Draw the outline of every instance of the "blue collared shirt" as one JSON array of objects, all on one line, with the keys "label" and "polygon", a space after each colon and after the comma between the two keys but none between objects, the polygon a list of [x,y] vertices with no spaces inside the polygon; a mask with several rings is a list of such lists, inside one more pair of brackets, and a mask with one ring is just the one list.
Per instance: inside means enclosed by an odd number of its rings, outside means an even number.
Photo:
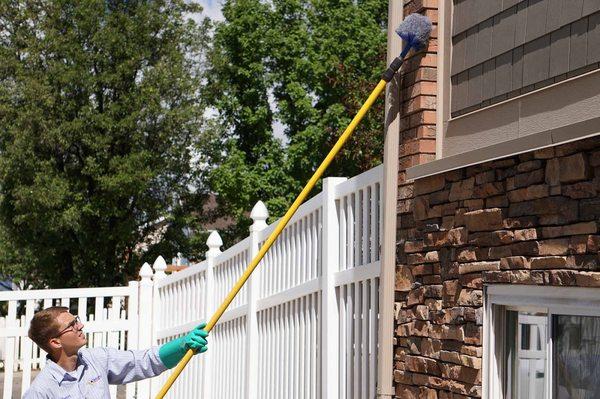
[{"label": "blue collared shirt", "polygon": [[79,350],[76,370],[70,372],[66,371],[52,360],[48,358],[45,366],[32,383],[30,387],[24,395],[22,399],[110,399],[109,384],[124,384],[159,375],[167,369],[158,356],[158,347],[154,347],[147,350],[137,350],[121,351],[111,348],[83,348]]}]

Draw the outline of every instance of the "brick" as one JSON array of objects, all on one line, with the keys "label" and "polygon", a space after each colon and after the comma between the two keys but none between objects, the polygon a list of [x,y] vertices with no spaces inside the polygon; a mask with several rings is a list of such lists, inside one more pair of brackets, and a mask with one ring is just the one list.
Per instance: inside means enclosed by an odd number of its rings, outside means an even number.
[{"label": "brick", "polygon": [[598,231],[596,222],[585,222],[564,226],[560,226],[546,227],[542,228],[542,236],[546,238],[553,238],[563,236],[579,235],[588,234],[594,234]]},{"label": "brick", "polygon": [[424,244],[422,240],[418,241],[406,241],[404,245],[404,252],[408,254],[408,253],[412,253],[419,252],[423,250]]},{"label": "brick", "polygon": [[445,362],[457,364],[461,364],[461,356],[459,353],[451,351],[440,351],[440,360],[444,361]]},{"label": "brick", "polygon": [[592,253],[600,251],[600,236],[594,236],[590,235],[587,240],[587,250]]},{"label": "brick", "polygon": [[547,159],[554,158],[555,154],[554,148],[552,147],[548,147],[546,148],[534,151],[533,155],[535,159]]},{"label": "brick", "polygon": [[597,191],[596,184],[593,182],[579,182],[571,185],[563,186],[561,192],[564,196],[575,199],[592,198],[596,197]]},{"label": "brick", "polygon": [[398,397],[408,399],[419,399],[419,388],[413,386],[402,384],[396,384],[395,393],[397,398]]},{"label": "brick", "polygon": [[476,175],[475,176],[475,183],[476,185],[480,185],[485,183],[489,183],[495,181],[495,174],[494,170],[487,170],[489,171],[482,172]]},{"label": "brick", "polygon": [[515,190],[508,192],[508,197],[511,202],[520,202],[525,201],[542,198],[549,196],[550,189],[548,185],[542,184],[544,185],[534,185],[524,188]]},{"label": "brick", "polygon": [[438,364],[435,360],[424,357],[416,356],[406,356],[405,363],[407,370],[420,373],[433,375],[440,376],[440,369]]},{"label": "brick", "polygon": [[412,379],[411,373],[399,370],[394,370],[394,380],[396,383],[405,384],[410,384]]},{"label": "brick", "polygon": [[429,275],[433,274],[433,266],[430,264],[419,264],[417,265],[411,265],[410,268],[412,275],[412,276],[416,277],[420,276]]},{"label": "brick", "polygon": [[551,159],[546,162],[545,177],[545,181],[548,185],[555,186],[560,185],[560,167],[558,159]]},{"label": "brick", "polygon": [[437,191],[433,193],[429,194],[429,203],[432,205],[436,205],[449,202],[448,201],[450,191],[448,190],[444,190],[442,191]]},{"label": "brick", "polygon": [[481,185],[476,186],[473,191],[473,198],[485,198],[497,196],[505,192],[505,188],[503,182],[493,182],[489,183],[485,183]]},{"label": "brick", "polygon": [[412,202],[413,206],[413,211],[415,219],[420,221],[425,220],[429,217],[428,215],[430,207],[427,197],[423,196],[420,196],[415,198]]},{"label": "brick", "polygon": [[530,265],[531,269],[554,269],[565,268],[567,265],[567,258],[563,256],[548,256],[544,257],[535,257],[530,259]]},{"label": "brick", "polygon": [[483,306],[482,291],[480,290],[466,289],[462,289],[459,295],[457,304],[460,306]]},{"label": "brick", "polygon": [[416,319],[421,320],[429,320],[429,308],[425,305],[417,305],[414,310],[414,315]]},{"label": "brick", "polygon": [[511,203],[508,212],[508,217],[516,217],[536,215],[549,215],[556,218],[556,221],[563,220],[567,222],[577,219],[578,211],[578,206],[577,201],[569,199],[565,197],[547,197],[530,201]]},{"label": "brick", "polygon": [[576,284],[576,276],[577,272],[565,270],[550,270],[546,272],[548,281],[551,285],[558,286],[572,286]]},{"label": "brick", "polygon": [[526,241],[522,242],[519,242],[512,244],[509,246],[511,254],[514,256],[537,256],[540,252],[540,243],[536,241]]},{"label": "brick", "polygon": [[578,153],[567,157],[559,158],[560,182],[563,183],[567,183],[579,181],[587,179],[589,176],[589,169],[585,155],[582,153]]},{"label": "brick", "polygon": [[501,246],[499,247],[492,247],[488,249],[488,259],[499,259],[512,256],[513,255],[513,251],[511,246]]},{"label": "brick", "polygon": [[596,167],[600,166],[600,150],[592,153],[591,153],[589,158],[590,166],[595,167]]},{"label": "brick", "polygon": [[568,255],[570,246],[568,239],[553,239],[547,240],[539,241],[539,255]]},{"label": "brick", "polygon": [[581,272],[577,273],[575,277],[577,286],[586,287],[600,287],[600,272]]},{"label": "brick", "polygon": [[600,196],[595,198],[581,200],[579,204],[580,208],[580,216],[579,214],[581,220],[600,220]]},{"label": "brick", "polygon": [[535,228],[516,230],[514,230],[514,239],[517,241],[524,241],[533,240],[537,239],[537,231]]},{"label": "brick", "polygon": [[487,271],[482,274],[482,276],[483,282],[488,283],[510,283],[511,281],[511,272],[505,271]]},{"label": "brick", "polygon": [[438,339],[423,338],[420,343],[420,353],[424,356],[435,358],[438,357],[442,345],[441,341],[437,340]]},{"label": "brick", "polygon": [[507,218],[503,220],[503,228],[508,229],[518,229],[529,228],[537,226],[538,222],[538,218],[534,216],[521,216],[523,217],[511,218]]},{"label": "brick", "polygon": [[512,256],[508,257],[505,257],[500,260],[500,269],[503,270],[528,269],[531,267],[529,260],[525,257],[521,256]]},{"label": "brick", "polygon": [[452,184],[450,190],[449,201],[453,202],[454,201],[468,199],[472,197],[473,195],[474,182],[475,180],[474,178],[470,178],[465,180],[453,183]]},{"label": "brick", "polygon": [[464,217],[466,226],[469,231],[488,231],[502,228],[503,219],[502,210],[498,208],[494,208],[492,209],[484,209],[465,213]]},{"label": "brick", "polygon": [[476,369],[463,366],[455,365],[442,364],[440,368],[442,377],[467,383],[476,384],[481,383],[481,370]]},{"label": "brick", "polygon": [[478,289],[478,290],[482,289],[482,274],[478,272],[475,273],[460,275],[459,280],[461,286],[469,288]]},{"label": "brick", "polygon": [[512,243],[515,237],[513,232],[508,230],[497,230],[499,231],[487,232],[481,232],[473,233],[469,234],[469,243],[480,247],[497,246]]},{"label": "brick", "polygon": [[395,290],[398,291],[406,292],[410,290],[414,281],[414,279],[409,267],[404,265],[400,265],[396,267],[395,282]]},{"label": "brick", "polygon": [[464,327],[457,325],[442,325],[442,331],[441,338],[444,339],[449,340],[464,341],[465,336]]},{"label": "brick", "polygon": [[600,262],[600,257],[596,255],[581,255],[577,254],[568,257],[568,264],[570,268],[586,270],[597,270]]},{"label": "brick", "polygon": [[470,263],[464,263],[459,265],[459,274],[466,274],[476,272],[486,271],[499,270],[500,268],[500,262],[474,262]]},{"label": "brick", "polygon": [[457,260],[460,262],[472,262],[477,260],[476,252],[474,250],[470,249],[463,249],[458,252]]},{"label": "brick", "polygon": [[533,160],[521,163],[516,166],[516,170],[520,173],[533,171],[534,170],[539,169],[543,166],[542,165],[541,161],[537,160]]},{"label": "brick", "polygon": [[481,358],[483,354],[483,351],[481,347],[476,347],[464,345],[460,347],[460,352],[469,356],[477,357]]},{"label": "brick", "polygon": [[513,177],[508,178],[506,184],[506,190],[513,190],[517,188],[527,187],[535,184],[539,184],[543,182],[545,176],[544,170],[541,169],[530,172],[518,174]]},{"label": "brick", "polygon": [[509,203],[508,199],[506,196],[502,195],[497,195],[499,196],[490,197],[486,199],[486,207],[489,208],[501,208],[508,207]]},{"label": "brick", "polygon": [[544,276],[543,272],[537,272],[526,270],[519,270],[517,271],[511,271],[506,273],[510,273],[510,283],[515,284],[527,284],[540,285],[544,283]]},{"label": "brick", "polygon": [[414,191],[416,195],[420,195],[430,193],[441,190],[445,187],[445,180],[443,175],[434,175],[424,178],[415,180],[414,187]]},{"label": "brick", "polygon": [[484,207],[484,203],[483,199],[468,199],[470,200],[465,200],[463,206],[469,210],[470,211],[472,211],[480,209]]},{"label": "brick", "polygon": [[457,228],[444,232],[427,233],[425,240],[425,245],[429,247],[457,246],[466,244],[468,236],[466,229],[461,227],[462,228]]}]

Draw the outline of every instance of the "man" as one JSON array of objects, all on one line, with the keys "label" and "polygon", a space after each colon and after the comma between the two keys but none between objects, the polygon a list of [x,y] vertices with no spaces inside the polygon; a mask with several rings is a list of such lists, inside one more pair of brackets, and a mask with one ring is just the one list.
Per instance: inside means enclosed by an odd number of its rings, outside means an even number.
[{"label": "man", "polygon": [[110,399],[109,384],[124,384],[156,376],[173,367],[182,359],[189,348],[200,353],[207,351],[207,340],[208,332],[204,331],[205,322],[186,335],[166,343],[161,346],[143,350],[120,351],[112,348],[83,348],[88,343],[82,330],[84,326],[77,316],[73,316],[66,307],[51,307],[36,313],[31,321],[28,336],[39,346],[48,353],[46,365],[38,375],[23,398],[28,399],[77,399],[81,398],[92,399]]}]

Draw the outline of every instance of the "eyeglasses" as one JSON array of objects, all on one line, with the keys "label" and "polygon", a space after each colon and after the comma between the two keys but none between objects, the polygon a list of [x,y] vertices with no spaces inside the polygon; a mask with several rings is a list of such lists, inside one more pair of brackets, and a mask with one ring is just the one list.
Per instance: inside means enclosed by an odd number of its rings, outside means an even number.
[{"label": "eyeglasses", "polygon": [[75,330],[75,326],[80,325],[82,324],[80,320],[79,316],[75,316],[73,320],[62,330],[53,338],[57,338],[59,337],[65,333],[71,331],[70,329]]}]

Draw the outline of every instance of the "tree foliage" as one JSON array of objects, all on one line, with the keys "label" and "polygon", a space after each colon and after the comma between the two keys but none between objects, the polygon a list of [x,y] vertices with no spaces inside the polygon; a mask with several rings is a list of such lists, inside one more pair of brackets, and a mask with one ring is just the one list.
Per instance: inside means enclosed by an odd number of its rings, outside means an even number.
[{"label": "tree foliage", "polygon": [[[237,224],[225,234],[229,241],[247,235],[248,210],[258,199],[265,202],[273,219],[282,215],[360,107],[378,81],[385,65],[387,2],[380,0],[273,0],[269,2],[258,0],[225,0],[223,7],[224,21],[217,25],[209,58],[207,97],[219,115],[219,134],[213,135],[218,144],[201,150],[209,168],[204,175],[206,184],[217,194],[221,211],[236,218]],[[381,163],[383,146],[383,101],[378,101],[327,172],[330,176],[352,176]],[[273,136],[273,126],[276,121],[284,126],[285,143]]]},{"label": "tree foliage", "polygon": [[135,249],[156,227],[155,221],[165,218],[181,221],[190,214],[177,211],[192,195],[189,188],[195,176],[190,160],[201,129],[204,106],[200,93],[203,52],[208,40],[206,23],[197,24],[187,18],[188,13],[200,11],[198,5],[182,0],[95,0],[83,1],[61,0],[12,0],[0,2],[0,254],[0,273],[29,281],[35,286],[113,285],[134,277],[139,264]]}]

